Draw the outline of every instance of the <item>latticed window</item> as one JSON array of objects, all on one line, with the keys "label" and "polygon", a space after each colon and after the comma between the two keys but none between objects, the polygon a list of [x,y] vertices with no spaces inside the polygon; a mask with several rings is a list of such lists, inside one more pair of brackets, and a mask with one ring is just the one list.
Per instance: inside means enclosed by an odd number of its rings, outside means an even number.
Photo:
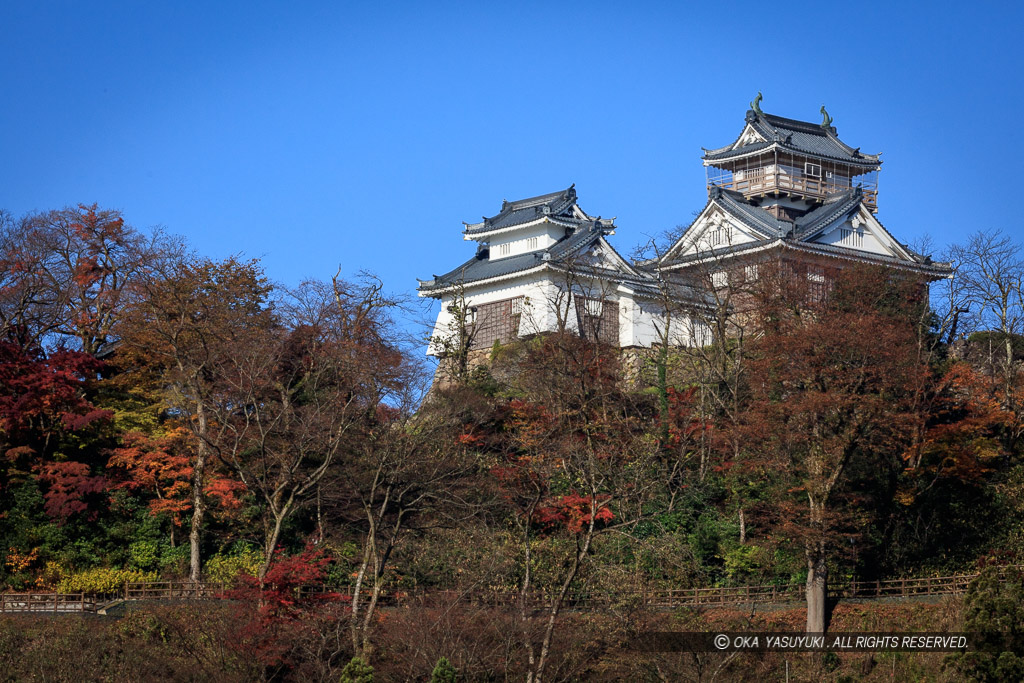
[{"label": "latticed window", "polygon": [[728,284],[728,274],[724,271],[715,271],[711,276],[712,285],[717,288],[724,287]]},{"label": "latticed window", "polygon": [[502,344],[511,342],[518,337],[521,318],[524,305],[524,296],[516,298],[478,305],[471,349],[490,348],[496,341]]},{"label": "latticed window", "polygon": [[574,296],[578,324],[581,335],[585,338],[591,340],[596,340],[613,345],[617,345],[619,340],[618,303],[597,298]]},{"label": "latticed window", "polygon": [[724,226],[720,225],[716,225],[709,231],[709,242],[712,247],[718,246],[722,244],[726,241],[726,231]]},{"label": "latticed window", "polygon": [[745,281],[748,283],[751,283],[757,280],[759,272],[758,264],[750,264],[745,267],[744,272]]},{"label": "latticed window", "polygon": [[815,302],[819,302],[824,299],[831,287],[831,282],[822,268],[815,266],[810,266],[807,271],[808,289],[808,296],[811,301]]},{"label": "latticed window", "polygon": [[840,244],[849,247],[863,247],[863,230],[856,228],[840,228]]}]

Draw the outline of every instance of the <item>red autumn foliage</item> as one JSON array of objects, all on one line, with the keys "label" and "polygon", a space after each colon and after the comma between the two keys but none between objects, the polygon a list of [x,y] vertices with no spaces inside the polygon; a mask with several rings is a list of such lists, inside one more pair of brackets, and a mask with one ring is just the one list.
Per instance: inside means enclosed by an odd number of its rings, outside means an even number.
[{"label": "red autumn foliage", "polygon": [[[97,375],[102,366],[102,362],[80,352],[59,350],[46,357],[40,352],[28,352],[11,343],[1,342],[0,347],[0,427],[12,446],[39,446],[53,439],[59,432],[79,430],[97,421],[111,416],[110,411],[98,410],[85,398],[84,391],[86,382]],[[44,455],[37,449],[37,454]]]},{"label": "red autumn foliage", "polygon": [[256,577],[242,577],[242,586],[229,592],[227,596],[240,601],[242,626],[239,631],[236,646],[255,657],[266,667],[287,667],[291,665],[292,648],[312,630],[315,611],[326,603],[343,601],[348,598],[337,593],[321,591],[329,559],[322,550],[307,547],[301,554],[287,556],[279,549],[275,554],[275,558],[262,583]]},{"label": "red autumn foliage", "polygon": [[671,386],[666,389],[669,409],[668,416],[668,428],[667,439],[663,445],[667,447],[676,448],[692,443],[703,434],[710,431],[712,425],[706,420],[698,419],[696,392],[696,387],[691,387],[681,391]]},{"label": "red autumn foliage", "polygon": [[[151,514],[167,513],[176,526],[183,526],[185,516],[192,508],[191,490],[195,453],[188,431],[179,427],[162,436],[154,437],[135,432],[126,434],[122,440],[122,446],[111,450],[108,467],[115,468],[122,474],[113,486],[136,492],[146,492],[155,496],[148,504]],[[241,482],[213,472],[207,478],[204,494],[217,501],[223,510],[237,510],[243,504],[239,496],[246,488]]]},{"label": "red autumn foliage", "polygon": [[148,504],[152,514],[168,513],[176,526],[183,524],[183,515],[191,509],[190,497],[192,469],[191,460],[193,455],[184,429],[176,429],[162,437],[152,437],[136,432],[126,434],[122,440],[122,447],[112,449],[108,467],[117,469],[123,474],[113,487],[152,493],[156,497]]},{"label": "red autumn foliage", "polygon": [[[574,493],[554,498],[545,505],[539,506],[535,512],[533,522],[541,526],[550,528],[555,526],[564,525],[571,533],[580,533],[590,524],[592,517],[591,501],[589,497]],[[598,496],[596,500],[597,511],[593,516],[595,523],[606,523],[613,520],[614,516],[611,510],[603,505],[603,501],[609,500],[610,496]]]},{"label": "red autumn foliage", "polygon": [[[38,468],[39,479],[46,487],[44,494],[44,510],[50,517],[63,523],[73,516],[86,512],[90,507],[90,498],[95,498],[106,490],[107,482],[105,477],[91,474],[88,466],[83,463],[67,461],[41,464]],[[98,515],[95,506],[87,517],[91,522]]]}]

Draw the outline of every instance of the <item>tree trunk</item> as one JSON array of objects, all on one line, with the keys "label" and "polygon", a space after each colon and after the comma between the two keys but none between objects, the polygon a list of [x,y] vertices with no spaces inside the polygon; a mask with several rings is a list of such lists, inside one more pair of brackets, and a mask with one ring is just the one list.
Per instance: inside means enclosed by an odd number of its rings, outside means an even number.
[{"label": "tree trunk", "polygon": [[810,541],[806,547],[806,554],[808,571],[806,589],[807,615],[806,630],[808,634],[821,634],[825,632],[826,603],[827,593],[827,571],[825,545],[823,541]]},{"label": "tree trunk", "polygon": [[190,540],[190,581],[197,582],[201,580],[201,563],[200,550],[202,529],[205,511],[204,490],[204,473],[208,447],[203,437],[206,433],[207,423],[204,407],[200,403],[197,413],[198,426],[200,437],[198,444],[198,453],[194,468],[192,482],[193,510],[189,540]]},{"label": "tree trunk", "polygon": [[740,508],[739,513],[739,544],[744,545],[746,541],[746,532],[745,513],[743,508]]},{"label": "tree trunk", "polygon": [[266,541],[264,556],[264,561],[258,572],[258,578],[261,588],[266,575],[273,561],[273,556],[280,537],[283,521],[285,514],[283,513],[279,515],[275,515],[274,525]]}]

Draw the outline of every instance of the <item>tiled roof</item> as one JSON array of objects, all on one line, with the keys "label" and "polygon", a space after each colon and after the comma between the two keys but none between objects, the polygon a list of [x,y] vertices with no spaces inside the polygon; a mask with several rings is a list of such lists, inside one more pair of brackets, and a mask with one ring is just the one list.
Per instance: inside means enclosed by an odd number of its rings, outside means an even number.
[{"label": "tiled roof", "polygon": [[[750,203],[739,193],[712,186],[708,203],[718,206],[729,215],[760,233],[764,238],[713,250],[715,257],[731,255],[758,249],[775,243],[791,247],[838,256],[885,262],[944,276],[949,272],[948,264],[933,262],[930,257],[919,254],[897,241],[879,221],[882,230],[910,256],[911,261],[847,248],[807,241],[821,231],[859,211],[863,203],[863,194],[859,187],[830,195],[822,204],[793,222],[780,220],[764,209]],[[659,265],[674,266],[701,260],[709,256],[705,251],[667,259]],[[647,268],[655,266],[652,262],[644,264]]]},{"label": "tiled roof", "polygon": [[487,248],[481,247],[473,258],[444,275],[436,276],[430,281],[421,281],[419,288],[422,293],[443,289],[456,284],[466,284],[514,274],[532,269],[546,264],[567,261],[603,236],[605,231],[597,222],[592,221],[545,250],[540,250],[494,260],[490,260]]},{"label": "tiled roof", "polygon": [[773,237],[780,237],[788,233],[793,227],[793,223],[781,220],[762,208],[750,204],[741,193],[713,186],[710,190],[710,202],[722,208],[725,212],[765,235]]},{"label": "tiled roof", "polygon": [[809,236],[840,218],[847,216],[858,210],[863,200],[863,194],[859,187],[845,191],[832,194],[827,197],[822,205],[796,219],[796,228],[793,233],[794,238],[799,240]]},{"label": "tiled roof", "polygon": [[839,161],[846,164],[871,168],[876,167],[881,163],[878,156],[864,153],[843,143],[837,136],[835,128],[748,110],[746,122],[765,140],[737,147],[735,142],[719,149],[705,150],[704,160],[709,161],[721,161],[776,147],[781,150]]},{"label": "tiled roof", "polygon": [[576,204],[577,195],[573,185],[565,190],[511,202],[503,202],[501,212],[490,218],[485,217],[481,223],[466,224],[465,235],[476,235],[535,221],[544,217],[549,217],[560,223],[580,224],[584,220],[577,217],[573,209]]}]

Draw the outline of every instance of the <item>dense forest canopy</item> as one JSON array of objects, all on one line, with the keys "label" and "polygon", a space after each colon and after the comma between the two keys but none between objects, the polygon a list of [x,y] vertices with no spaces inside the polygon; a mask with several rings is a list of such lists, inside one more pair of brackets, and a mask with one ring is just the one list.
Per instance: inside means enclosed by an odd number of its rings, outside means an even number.
[{"label": "dense forest canopy", "polygon": [[291,288],[273,284],[257,260],[210,260],[170,235],[137,231],[117,212],[92,205],[15,217],[0,213],[0,570],[5,590],[113,591],[128,581],[167,578],[217,581],[263,596],[246,630],[266,676],[282,675],[308,654],[295,645],[305,622],[288,596],[296,586],[322,585],[352,596],[332,613],[339,632],[319,655],[332,665],[386,656],[379,600],[393,590],[488,591],[510,596],[509,655],[531,681],[551,676],[569,597],[584,592],[619,594],[652,589],[806,582],[808,631],[827,629],[827,583],[971,571],[981,562],[1020,563],[1024,547],[1024,466],[1021,462],[1024,250],[998,231],[980,233],[949,249],[954,278],[933,284],[928,302],[919,283],[866,267],[844,270],[821,297],[785,269],[765,266],[731,306],[711,307],[706,316],[742,316],[750,334],[733,335],[727,320],[708,320],[713,336],[703,348],[657,348],[630,364],[620,351],[573,334],[555,332],[493,348],[486,363],[466,364],[456,336],[448,346],[458,371],[421,398],[431,374],[396,323],[400,303],[373,277],[312,279]]}]

